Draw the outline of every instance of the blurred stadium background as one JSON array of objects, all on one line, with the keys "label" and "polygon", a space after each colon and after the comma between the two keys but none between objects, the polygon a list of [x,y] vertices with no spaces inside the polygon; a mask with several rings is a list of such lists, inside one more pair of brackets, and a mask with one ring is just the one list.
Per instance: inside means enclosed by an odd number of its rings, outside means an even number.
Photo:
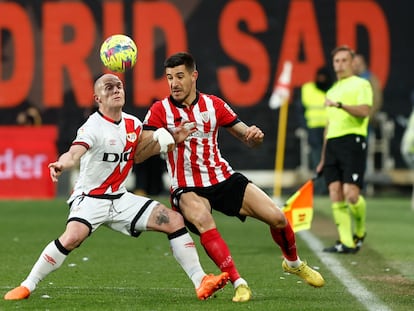
[{"label": "blurred stadium background", "polygon": [[[400,154],[401,138],[413,106],[414,86],[412,79],[414,44],[409,35],[413,22],[414,3],[382,0],[338,1],[319,0],[237,1],[180,0],[164,1],[0,1],[0,198],[48,198],[67,194],[70,186],[70,176],[56,189],[50,182],[46,164],[68,148],[78,128],[93,108],[92,88],[94,79],[104,71],[99,59],[99,45],[109,34],[124,33],[135,39],[139,50],[137,66],[124,75],[127,93],[126,111],[133,113],[142,119],[153,100],[163,97],[169,93],[163,75],[163,61],[170,53],[186,49],[195,56],[200,74],[197,87],[204,92],[217,94],[228,101],[246,123],[259,125],[266,134],[265,144],[258,150],[248,150],[223,132],[221,136],[223,153],[230,159],[235,169],[245,171],[261,186],[272,189],[273,181],[279,111],[270,109],[268,102],[285,60],[293,61],[292,94],[289,106],[283,180],[283,191],[295,188],[310,176],[307,160],[308,147],[300,126],[297,91],[302,84],[313,79],[316,70],[323,65],[330,65],[330,52],[336,45],[347,44],[366,57],[370,68],[379,78],[384,93],[384,101],[375,140],[371,141],[367,186],[371,196],[391,189],[403,193],[410,193],[413,179]],[[34,106],[42,118],[31,115],[28,122],[39,126],[23,126],[19,114]]]}]

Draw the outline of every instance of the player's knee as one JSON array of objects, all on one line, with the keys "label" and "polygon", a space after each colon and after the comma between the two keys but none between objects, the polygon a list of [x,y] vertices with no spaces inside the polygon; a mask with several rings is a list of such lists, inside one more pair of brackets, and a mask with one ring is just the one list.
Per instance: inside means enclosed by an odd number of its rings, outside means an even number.
[{"label": "player's knee", "polygon": [[275,213],[271,217],[269,225],[274,228],[276,229],[280,229],[285,228],[288,222],[285,216],[281,211],[280,209],[277,209]]},{"label": "player's knee", "polygon": [[179,228],[185,227],[185,225],[183,216],[179,213],[171,210],[169,218],[170,218],[170,222],[172,226],[176,229],[181,229]]},{"label": "player's knee", "polygon": [[208,230],[216,227],[215,222],[213,216],[209,213],[201,213],[199,214],[193,214],[192,216],[192,220],[189,221],[201,232],[204,232]]},{"label": "player's knee", "polygon": [[352,204],[356,204],[359,198],[359,192],[355,191],[348,191],[346,192],[345,193],[345,198],[347,203]]},{"label": "player's knee", "polygon": [[358,201],[358,197],[360,196],[351,196],[347,198],[347,202],[350,204],[355,205]]},{"label": "player's knee", "polygon": [[61,243],[61,244],[66,250],[71,251],[76,248],[80,246],[82,242],[86,239],[86,236],[81,235],[75,232],[68,234],[66,233],[59,238],[59,240]]},{"label": "player's knee", "polygon": [[70,251],[80,246],[83,241],[89,236],[90,232],[91,232],[89,227],[82,223],[77,221],[70,221],[67,225],[65,232],[60,236],[59,240],[64,248]]},{"label": "player's knee", "polygon": [[166,207],[165,205],[161,205],[158,207],[157,214],[157,223],[161,224],[162,223],[168,223],[175,227],[179,227],[180,228],[184,227],[184,220],[182,215],[178,212]]},{"label": "player's knee", "polygon": [[286,218],[286,217],[282,216],[284,217],[278,217],[274,223],[276,224],[274,226],[277,228],[285,228],[287,226],[288,222]]},{"label": "player's knee", "polygon": [[214,227],[215,227],[215,222],[213,217],[209,210],[202,204],[200,203],[196,203],[189,208],[185,208],[181,207],[181,210],[186,220],[194,225],[198,230],[198,231],[202,232],[207,229]]}]

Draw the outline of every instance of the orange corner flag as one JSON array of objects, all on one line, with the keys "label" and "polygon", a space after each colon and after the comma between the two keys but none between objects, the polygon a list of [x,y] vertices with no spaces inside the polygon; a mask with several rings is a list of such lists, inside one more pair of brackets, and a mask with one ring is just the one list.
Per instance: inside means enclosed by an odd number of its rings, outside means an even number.
[{"label": "orange corner flag", "polygon": [[289,198],[282,209],[292,228],[294,232],[310,229],[313,217],[313,180],[309,180],[297,191]]}]

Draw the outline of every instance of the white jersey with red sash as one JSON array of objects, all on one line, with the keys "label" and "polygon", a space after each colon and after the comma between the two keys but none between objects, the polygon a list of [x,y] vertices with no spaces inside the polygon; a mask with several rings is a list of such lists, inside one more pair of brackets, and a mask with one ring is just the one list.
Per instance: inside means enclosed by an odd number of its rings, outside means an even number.
[{"label": "white jersey with red sash", "polygon": [[71,202],[75,197],[83,194],[93,196],[108,195],[114,195],[126,192],[126,181],[131,171],[133,164],[134,155],[142,128],[142,124],[139,119],[126,113],[122,113],[122,120],[118,123],[104,116],[98,112],[94,112],[88,119],[78,130],[77,135],[72,145],[81,145],[88,149],[86,153],[81,157],[80,173],[72,194],[68,201]]},{"label": "white jersey with red sash", "polygon": [[222,157],[217,143],[219,126],[230,126],[238,122],[238,118],[235,112],[223,100],[216,96],[201,93],[197,93],[197,98],[190,107],[186,107],[167,97],[160,101],[155,102],[151,107],[144,121],[144,129],[155,129],[163,127],[173,131],[183,121],[195,122],[197,130],[181,144],[178,144],[174,151],[168,153],[167,162],[167,169],[172,177],[171,184],[172,191],[179,187],[205,187],[217,184],[229,178],[234,172],[232,168],[226,160]]}]

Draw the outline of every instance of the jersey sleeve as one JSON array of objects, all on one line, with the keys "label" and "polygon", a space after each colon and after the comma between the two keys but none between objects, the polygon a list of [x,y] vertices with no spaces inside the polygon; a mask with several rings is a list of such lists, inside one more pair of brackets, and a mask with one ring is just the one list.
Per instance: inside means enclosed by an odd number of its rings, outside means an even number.
[{"label": "jersey sleeve", "polygon": [[223,100],[218,97],[214,96],[211,96],[214,100],[216,108],[218,125],[220,126],[227,127],[233,125],[238,121],[238,117],[237,115],[231,107]]},{"label": "jersey sleeve", "polygon": [[77,131],[77,134],[75,138],[72,143],[72,145],[81,145],[88,149],[92,148],[96,140],[96,135],[95,137],[96,129],[93,130],[90,124],[89,120],[83,124]]},{"label": "jersey sleeve", "polygon": [[157,101],[151,106],[146,115],[143,122],[143,129],[146,130],[155,130],[162,127],[165,127],[165,117],[164,119],[165,113],[164,108],[160,101]]},{"label": "jersey sleeve", "polygon": [[366,104],[370,106],[374,105],[373,104],[373,93],[371,85],[369,81],[365,80],[364,80],[360,83],[362,84],[360,88],[361,91],[359,93],[357,102],[362,104]]}]

